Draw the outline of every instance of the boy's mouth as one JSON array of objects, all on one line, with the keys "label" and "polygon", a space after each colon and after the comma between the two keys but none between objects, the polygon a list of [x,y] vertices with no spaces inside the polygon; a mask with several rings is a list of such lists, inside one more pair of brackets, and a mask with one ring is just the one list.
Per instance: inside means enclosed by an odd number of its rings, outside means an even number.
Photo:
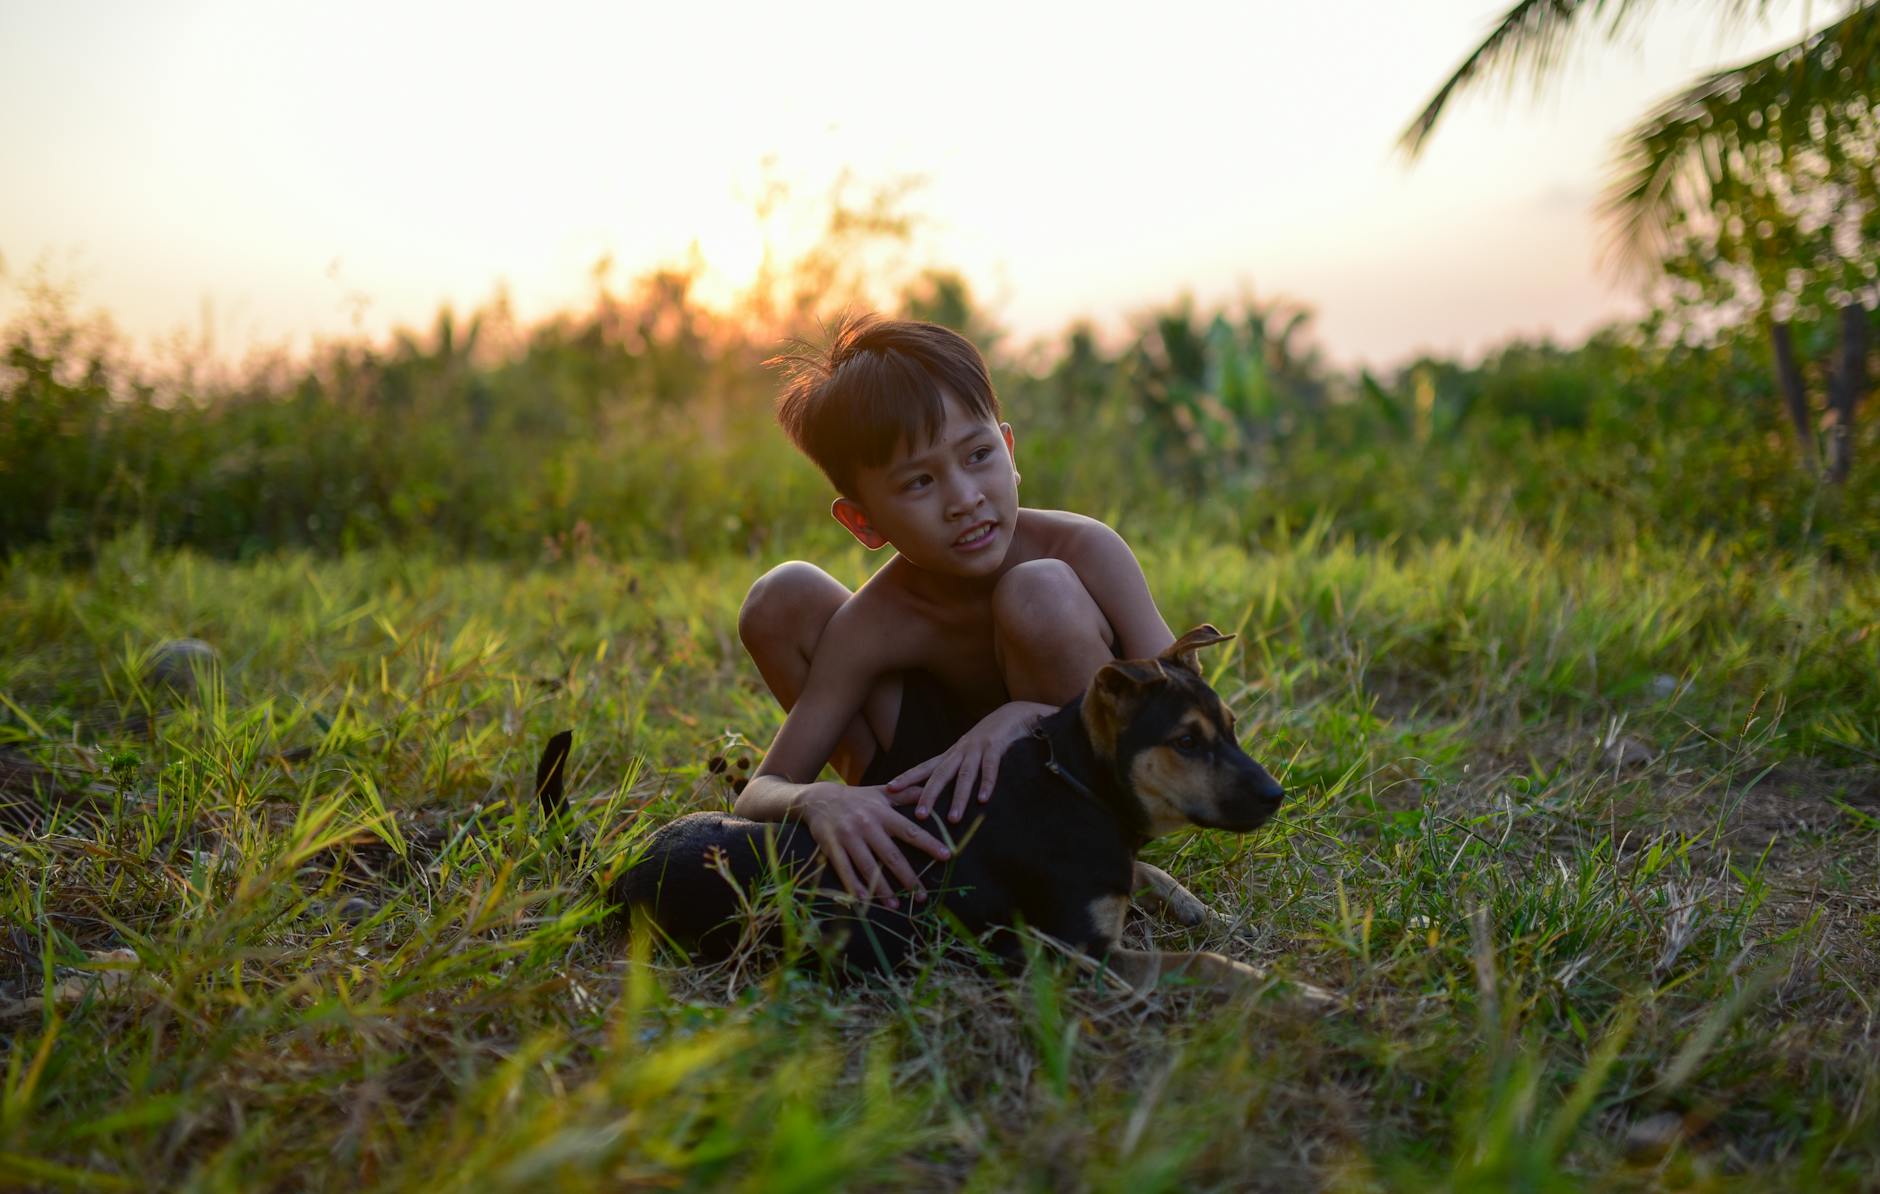
[{"label": "boy's mouth", "polygon": [[977,524],[955,540],[954,547],[969,549],[980,546],[990,541],[998,526],[993,520]]}]

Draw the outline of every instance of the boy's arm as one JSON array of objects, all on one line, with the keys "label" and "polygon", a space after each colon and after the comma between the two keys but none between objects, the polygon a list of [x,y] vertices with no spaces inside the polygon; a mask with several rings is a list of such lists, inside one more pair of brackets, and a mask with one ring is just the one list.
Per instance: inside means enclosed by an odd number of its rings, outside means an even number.
[{"label": "boy's arm", "polygon": [[947,821],[958,823],[976,795],[980,804],[989,801],[1004,751],[1058,707],[1032,701],[1010,701],[983,717],[946,752],[908,769],[884,786],[890,800],[898,804],[915,803],[914,817],[924,820],[950,785],[953,794]]},{"label": "boy's arm", "polygon": [[895,810],[880,787],[857,787],[815,780],[851,719],[859,712],[874,677],[855,662],[864,652],[820,652],[813,661],[802,693],[733,809],[735,814],[757,820],[799,819],[806,825],[846,891],[861,901],[878,897],[895,907],[892,879],[924,900],[924,890],[896,841],[906,842],[942,860],[950,856],[946,846]]}]

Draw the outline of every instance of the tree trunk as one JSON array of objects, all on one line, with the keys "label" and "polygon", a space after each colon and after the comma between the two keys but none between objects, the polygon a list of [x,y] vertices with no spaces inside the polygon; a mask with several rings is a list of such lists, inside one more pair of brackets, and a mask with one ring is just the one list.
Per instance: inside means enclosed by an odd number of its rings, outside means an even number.
[{"label": "tree trunk", "polygon": [[1796,359],[1789,323],[1773,320],[1771,327],[1777,377],[1786,409],[1793,426],[1803,463],[1812,473],[1818,467],[1815,437],[1810,422],[1805,388]]},{"label": "tree trunk", "polygon": [[1829,480],[1836,485],[1844,484],[1850,472],[1855,411],[1868,386],[1866,371],[1867,339],[1866,335],[1867,311],[1858,300],[1851,300],[1840,312],[1842,326],[1839,358],[1829,386],[1829,408],[1833,417],[1829,432]]}]

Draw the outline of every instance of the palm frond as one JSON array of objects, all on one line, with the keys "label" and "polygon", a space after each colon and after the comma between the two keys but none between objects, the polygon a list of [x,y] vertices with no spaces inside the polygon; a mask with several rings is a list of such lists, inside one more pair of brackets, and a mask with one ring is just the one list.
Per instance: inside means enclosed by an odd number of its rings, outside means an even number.
[{"label": "palm frond", "polygon": [[1620,143],[1614,157],[1613,179],[1602,201],[1602,214],[1612,229],[1607,263],[1620,269],[1649,268],[1662,259],[1675,216],[1707,206],[1720,192],[1752,182],[1750,175],[1804,147],[1831,151],[1835,126],[1850,118],[1850,104],[1869,110],[1880,101],[1880,0],[1865,0],[1841,19],[1803,41],[1756,60],[1713,73],[1655,107]]},{"label": "palm frond", "polygon": [[[1397,148],[1413,161],[1419,155],[1450,102],[1458,95],[1497,76],[1511,86],[1524,77],[1539,88],[1563,62],[1572,43],[1582,30],[1605,17],[1604,37],[1614,41],[1650,9],[1655,0],[1518,0],[1435,92],[1420,113],[1400,135]],[[1739,27],[1763,19],[1776,0],[1721,0],[1719,18],[1723,28]]]},{"label": "palm frond", "polygon": [[1632,11],[1647,6],[1652,0],[1518,0],[1438,89],[1398,139],[1398,148],[1412,160],[1419,154],[1453,97],[1485,80],[1500,75],[1510,83],[1525,74],[1539,82],[1559,64],[1576,33],[1602,10],[1612,10],[1615,27]]}]

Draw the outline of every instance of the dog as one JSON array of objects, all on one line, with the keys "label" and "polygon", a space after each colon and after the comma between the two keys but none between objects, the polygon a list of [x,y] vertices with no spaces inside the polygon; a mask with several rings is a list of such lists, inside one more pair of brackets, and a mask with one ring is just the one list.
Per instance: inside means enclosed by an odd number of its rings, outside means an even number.
[{"label": "dog", "polygon": [[[747,938],[747,910],[782,879],[815,891],[807,910],[834,969],[849,977],[891,971],[947,921],[970,937],[985,940],[997,960],[1014,965],[1024,956],[1015,925],[1029,925],[1139,989],[1175,975],[1192,984],[1228,990],[1261,981],[1261,971],[1216,953],[1143,951],[1121,947],[1124,916],[1140,875],[1151,880],[1152,896],[1190,924],[1202,919],[1203,906],[1164,873],[1136,862],[1135,854],[1151,839],[1190,826],[1245,833],[1264,825],[1284,800],[1283,788],[1235,740],[1233,715],[1199,672],[1196,651],[1232,638],[1207,624],[1188,632],[1156,658],[1111,662],[1100,670],[1086,690],[1005,751],[992,797],[958,833],[951,858],[943,863],[912,847],[902,846],[931,896],[924,904],[863,904],[817,885],[827,869],[805,824],[756,822],[717,812],[684,815],[657,829],[609,893],[617,909],[641,915],[693,960],[722,961]],[[537,791],[546,810],[559,805],[567,735],[556,735],[537,772]],[[767,944],[780,943],[773,925]]]}]

